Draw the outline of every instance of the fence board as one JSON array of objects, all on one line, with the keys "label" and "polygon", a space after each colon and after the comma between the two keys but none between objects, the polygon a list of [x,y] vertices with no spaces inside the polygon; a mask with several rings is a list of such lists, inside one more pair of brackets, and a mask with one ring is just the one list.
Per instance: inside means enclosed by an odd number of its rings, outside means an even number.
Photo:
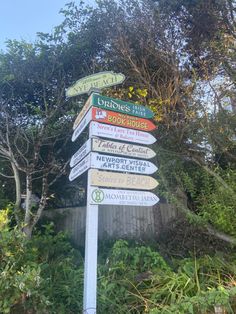
[{"label": "fence board", "polygon": [[[120,206],[115,206],[107,205],[99,206],[99,228],[98,235],[99,239],[112,238],[116,239],[121,238],[131,238],[135,239],[152,238],[158,235],[169,222],[176,218],[177,212],[173,205],[167,204],[159,204],[153,207],[142,207]],[[78,245],[83,245],[84,243],[86,207],[78,207],[76,208],[62,208],[51,211],[45,212],[44,216],[55,222],[57,230],[61,230],[69,232],[73,241]]]}]

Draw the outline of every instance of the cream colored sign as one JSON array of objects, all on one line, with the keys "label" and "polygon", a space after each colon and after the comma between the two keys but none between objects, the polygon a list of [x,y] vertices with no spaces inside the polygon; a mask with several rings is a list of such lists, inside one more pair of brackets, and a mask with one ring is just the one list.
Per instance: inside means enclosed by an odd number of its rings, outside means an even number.
[{"label": "cream colored sign", "polygon": [[69,97],[76,96],[81,94],[88,93],[92,90],[99,90],[108,87],[120,84],[125,80],[125,76],[123,74],[119,73],[115,73],[112,71],[106,71],[104,72],[100,72],[83,78],[79,80],[74,84],[66,90],[66,96]]},{"label": "cream colored sign", "polygon": [[119,142],[111,141],[97,138],[93,138],[92,141],[92,150],[98,152],[114,154],[132,157],[136,158],[149,159],[155,157],[156,153],[151,149],[147,147],[143,146],[130,144]]},{"label": "cream colored sign", "polygon": [[113,172],[104,171],[100,171],[95,169],[91,169],[89,170],[91,177],[91,185],[96,186],[104,187],[108,187],[127,188],[132,189],[151,190],[155,188],[159,183],[153,178],[149,176],[143,175],[126,174]]}]

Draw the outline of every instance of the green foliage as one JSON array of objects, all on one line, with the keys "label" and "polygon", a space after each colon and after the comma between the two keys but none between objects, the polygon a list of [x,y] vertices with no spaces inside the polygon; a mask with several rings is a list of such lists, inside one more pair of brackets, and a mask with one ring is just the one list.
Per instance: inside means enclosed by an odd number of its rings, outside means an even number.
[{"label": "green foliage", "polygon": [[232,314],[233,299],[236,295],[235,282],[236,274],[235,261],[235,257],[229,260],[219,256],[210,257],[206,255],[198,259],[194,257],[178,260],[176,259],[172,261],[172,267],[169,266],[155,249],[151,247],[131,244],[126,241],[118,240],[114,245],[108,254],[105,264],[99,266],[99,277],[98,286],[99,302],[98,300],[99,313],[108,313],[113,311],[117,313],[177,313],[181,314],[186,313],[204,313],[213,309],[213,306],[218,305],[225,306]]},{"label": "green foliage", "polygon": [[0,242],[0,272],[1,276],[0,287],[0,312],[4,314],[7,313],[27,313],[28,309],[36,313],[77,313],[81,310],[82,273],[83,271],[81,259],[69,243],[67,237],[61,233],[54,235],[51,226],[46,226],[45,232],[37,235],[30,241],[26,238],[22,232],[16,229],[9,229],[8,224],[7,213],[1,210],[0,223],[1,221]]},{"label": "green foliage", "polygon": [[42,289],[41,267],[37,261],[37,251],[33,248],[29,249],[27,241],[22,232],[16,229],[9,230],[8,225],[7,213],[1,210],[1,218],[2,224],[0,232],[0,271],[1,275],[0,288],[0,309],[1,313],[9,313],[18,309],[20,313],[22,309],[32,308],[38,313],[46,308],[49,303],[49,301],[46,295]]},{"label": "green foliage", "polygon": [[[228,309],[228,313],[232,313],[236,294],[235,280],[236,280],[235,256],[228,258],[221,256],[211,256],[206,255],[200,258],[191,257],[180,260],[174,258],[170,266],[154,248],[136,243],[118,240],[108,250],[107,243],[101,249],[98,268],[98,313],[116,313],[120,314],[131,313],[204,313],[212,309],[216,305],[221,305]],[[44,230],[33,236],[32,240],[26,240],[25,236],[19,231],[8,227],[8,213],[2,210],[0,219],[1,223],[0,242],[0,271],[2,280],[0,282],[0,313],[45,313],[56,314],[79,313],[82,308],[83,264],[80,254],[71,247],[66,236],[62,233],[54,234],[52,225],[44,226]]]},{"label": "green foliage", "polygon": [[191,167],[185,167],[185,169],[178,172],[179,180],[182,180],[184,190],[188,193],[193,205],[197,209],[199,216],[202,216],[206,222],[209,222],[219,230],[231,235],[236,236],[236,219],[235,215],[236,185],[235,186],[236,178],[236,172],[231,169],[216,169],[215,173],[221,177],[228,185],[230,189],[228,189],[212,176],[207,173],[204,169]]}]

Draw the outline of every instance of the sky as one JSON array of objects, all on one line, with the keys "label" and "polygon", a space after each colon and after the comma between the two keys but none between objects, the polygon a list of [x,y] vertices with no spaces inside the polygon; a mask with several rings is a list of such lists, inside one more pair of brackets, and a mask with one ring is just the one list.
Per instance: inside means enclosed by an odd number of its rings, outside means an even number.
[{"label": "sky", "polygon": [[[72,2],[72,0],[0,0],[0,50],[5,50],[6,45],[3,43],[7,39],[15,39],[19,40],[23,39],[29,42],[34,42],[36,38],[36,33],[41,32],[50,33],[54,27],[60,24],[63,20],[63,15],[59,13],[60,9],[64,8],[66,3]],[[79,1],[74,0],[77,4]],[[89,0],[84,2],[90,2]]]}]

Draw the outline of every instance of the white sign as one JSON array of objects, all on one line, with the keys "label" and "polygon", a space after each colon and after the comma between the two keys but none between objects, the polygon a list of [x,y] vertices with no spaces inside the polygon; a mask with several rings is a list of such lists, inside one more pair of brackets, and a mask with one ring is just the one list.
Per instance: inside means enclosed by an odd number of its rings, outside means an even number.
[{"label": "white sign", "polygon": [[107,124],[103,124],[95,121],[90,122],[89,134],[89,138],[95,136],[108,138],[115,139],[123,141],[131,142],[148,145],[156,142],[156,138],[154,136],[147,132],[131,129],[116,126]]},{"label": "white sign", "polygon": [[92,118],[92,112],[93,111],[89,110],[78,126],[76,128],[73,133],[72,138],[72,142],[74,142],[84,130],[87,126],[91,120]]},{"label": "white sign", "polygon": [[95,151],[105,153],[120,155],[132,157],[136,158],[149,159],[155,157],[156,153],[151,149],[147,147],[131,144],[124,143],[101,139],[99,138],[93,138],[92,141],[92,150]]},{"label": "white sign", "polygon": [[134,159],[108,155],[104,155],[92,152],[89,155],[91,159],[91,168],[93,168],[103,170],[109,170],[121,172],[137,173],[142,174],[152,174],[157,171],[157,167],[152,163],[146,160]]},{"label": "white sign", "polygon": [[102,189],[98,187],[94,187],[90,189],[91,197],[90,199],[91,203],[89,204],[98,205],[116,205],[139,206],[154,206],[155,204],[159,202],[159,198],[153,193],[144,191],[122,190],[112,189]]},{"label": "white sign", "polygon": [[91,108],[92,103],[91,102],[91,95],[87,100],[85,104],[78,115],[73,125],[73,130],[75,130],[78,125],[81,121],[85,115],[87,111]]},{"label": "white sign", "polygon": [[72,157],[70,161],[70,167],[73,167],[85,157],[91,150],[91,141],[90,139],[86,141]]},{"label": "white sign", "polygon": [[90,167],[91,162],[90,161],[90,156],[88,155],[79,163],[73,168],[71,170],[69,176],[69,180],[72,181],[81,175],[89,169]]}]

